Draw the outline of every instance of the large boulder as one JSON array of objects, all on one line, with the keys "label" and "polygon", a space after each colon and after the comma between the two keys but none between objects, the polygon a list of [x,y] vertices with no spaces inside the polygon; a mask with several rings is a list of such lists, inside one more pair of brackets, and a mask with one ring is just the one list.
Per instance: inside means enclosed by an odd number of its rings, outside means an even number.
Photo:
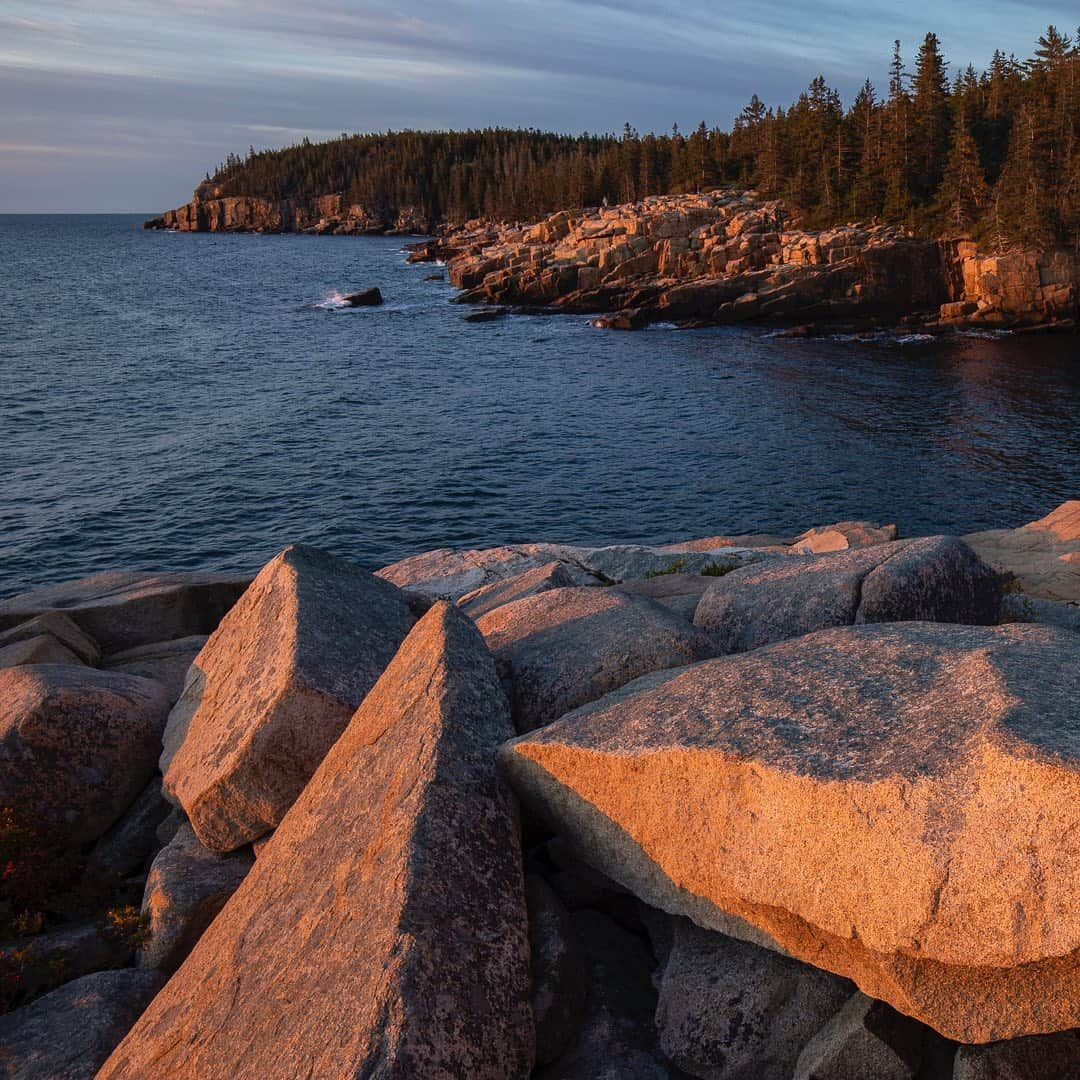
[{"label": "large boulder", "polygon": [[1072,500],[1063,504],[1043,518],[1016,529],[991,530],[967,535],[963,538],[982,559],[996,570],[1017,578],[1023,592],[1035,598],[1080,604],[1080,500]]},{"label": "large boulder", "polygon": [[534,569],[525,571],[513,577],[493,582],[463,596],[458,602],[459,607],[472,618],[476,619],[494,609],[517,600],[556,588],[572,587],[577,583],[563,563],[553,561]]},{"label": "large boulder", "polygon": [[535,555],[516,547],[497,547],[483,550],[468,550],[438,549],[406,558],[377,571],[377,575],[401,588],[437,599],[457,600],[486,586],[515,577],[527,571],[536,570],[553,560],[547,552]]},{"label": "large boulder", "polygon": [[9,1005],[15,992],[16,1001],[26,1002],[61,984],[91,973],[123,966],[131,962],[134,946],[122,936],[104,927],[96,921],[91,920],[70,924],[5,942],[2,949],[16,966],[17,974],[13,986],[3,987],[3,997]]},{"label": "large boulder", "polygon": [[134,800],[154,772],[168,708],[164,687],[150,680],[78,666],[40,665],[0,670],[0,806],[11,807],[51,835],[55,842],[78,847],[102,835]]},{"label": "large boulder", "polygon": [[658,672],[505,747],[500,758],[513,785],[592,865],[654,907],[686,915],[703,927],[731,932],[734,915],[791,955],[855,980],[862,991],[962,1042],[982,1042],[1068,1028],[1080,1023],[1080,1002],[1073,990],[1080,975],[1080,869],[1074,849],[1080,803],[1080,667],[1074,633],[1018,624],[988,628],[912,622],[836,629],[675,672]]},{"label": "large boulder", "polygon": [[175,703],[184,687],[188,670],[208,640],[207,635],[194,635],[169,641],[151,643],[113,654],[105,659],[102,665],[106,670],[119,671],[154,679],[165,686],[171,703]]},{"label": "large boulder", "polygon": [[103,1068],[101,1078],[219,1076],[524,1077],[533,1060],[533,1033],[529,994],[529,947],[515,802],[495,772],[495,747],[513,731],[491,659],[471,621],[448,604],[437,604],[417,625],[258,858],[251,871],[186,961]]},{"label": "large boulder", "polygon": [[845,521],[830,525],[814,527],[796,537],[788,549],[789,554],[823,554],[870,546],[897,540],[897,525],[879,526],[869,522],[857,521]]},{"label": "large boulder", "polygon": [[157,973],[127,969],[90,974],[62,986],[34,1002],[0,1018],[0,1074],[13,1080],[93,1080],[99,1067],[135,1021],[165,980]]},{"label": "large boulder", "polygon": [[580,705],[593,700],[647,672],[690,664],[714,654],[709,639],[674,613],[647,598],[628,595],[605,588],[583,587],[552,590],[500,607],[477,620],[509,692],[515,724],[522,732],[547,724]]},{"label": "large boulder", "polygon": [[954,1065],[953,1080],[1074,1080],[1080,1070],[1080,1030],[1070,1030],[1049,1035],[1025,1037],[984,1046],[963,1046],[958,1049]]},{"label": "large boulder", "polygon": [[976,624],[996,624],[1000,613],[1000,588],[995,574],[955,537],[932,537],[871,546],[841,553],[780,560],[738,570],[720,578],[701,598],[693,622],[711,635],[720,654],[748,651],[773,642],[831,627],[863,623],[922,620]]},{"label": "large boulder", "polygon": [[127,572],[107,572],[69,583],[46,587],[0,601],[0,629],[9,628],[44,613],[59,612],[66,615],[105,652],[116,652],[147,643],[211,632],[248,586],[251,576],[202,572],[147,574]]},{"label": "large boulder", "polygon": [[146,919],[148,939],[137,955],[139,968],[159,970],[168,973],[175,971],[191,951],[203,933],[244,879],[255,860],[249,847],[223,855],[209,851],[200,843],[189,825],[185,823],[154,859],[148,875],[142,903],[142,914]]},{"label": "large boulder", "polygon": [[802,1048],[851,996],[853,988],[849,981],[759,946],[700,928],[687,919],[678,919],[660,980],[656,1022],[662,1050],[674,1064],[700,1080],[789,1080]]},{"label": "large boulder", "polygon": [[574,557],[577,564],[604,581],[614,583],[646,579],[654,576],[678,573],[698,574],[707,573],[723,573],[770,558],[772,553],[764,550],[732,548],[701,550],[676,549],[671,547],[657,548],[634,545],[615,545],[589,549],[575,549]]},{"label": "large boulder", "polygon": [[793,1080],[863,1080],[869,1076],[879,1080],[916,1080],[924,1059],[924,1045],[932,1032],[918,1022],[897,1012],[886,1004],[856,992],[832,1018],[807,1042],[796,1063]]},{"label": "large boulder", "polygon": [[291,546],[269,562],[199,653],[183,692],[169,717],[161,763],[167,794],[183,808],[201,842],[213,851],[229,851],[250,842],[277,825],[393,656],[414,621],[400,590],[353,565],[309,546]]}]

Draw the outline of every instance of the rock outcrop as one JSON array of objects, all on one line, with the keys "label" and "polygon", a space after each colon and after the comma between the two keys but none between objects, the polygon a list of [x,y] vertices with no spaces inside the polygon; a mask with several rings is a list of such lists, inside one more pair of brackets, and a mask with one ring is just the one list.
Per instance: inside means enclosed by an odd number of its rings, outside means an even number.
[{"label": "rock outcrop", "polygon": [[935,310],[950,297],[938,245],[889,226],[844,226],[817,233],[793,229],[782,204],[745,193],[718,191],[702,194],[648,197],[635,204],[557,214],[532,227],[500,226],[474,222],[416,247],[411,259],[446,261],[451,282],[465,291],[460,299],[488,304],[538,305],[572,313],[620,312],[613,325],[630,330],[657,320],[724,323],[771,319],[840,318],[863,315],[898,317],[922,309]]},{"label": "rock outcrop", "polygon": [[1014,578],[1023,592],[1031,597],[1080,605],[1080,500],[1069,500],[1042,518],[1015,529],[990,530],[967,535],[963,539],[987,563],[995,569]]},{"label": "rock outcrop", "polygon": [[1000,615],[1001,594],[997,576],[962,542],[952,537],[931,537],[876,545],[833,554],[778,560],[737,570],[720,578],[702,595],[693,622],[711,635],[719,655],[740,652],[834,626],[916,620],[978,624],[996,624]]},{"label": "rock outcrop", "polygon": [[103,672],[82,666],[46,665],[0,669],[0,807],[10,807],[67,846],[75,847],[91,842],[104,833],[132,803],[155,771],[168,705],[164,688],[157,682],[133,676]]},{"label": "rock outcrop", "polygon": [[849,981],[762,947],[697,927],[687,919],[680,919],[674,928],[672,944],[660,978],[656,1021],[662,1050],[674,1064],[701,1080],[791,1080],[795,1064],[804,1046],[851,996],[853,988]]},{"label": "rock outcrop", "polygon": [[507,707],[483,640],[467,617],[446,604],[438,604],[419,622],[262,852],[245,880],[180,969],[102,1069],[100,1077],[325,1076],[510,1078],[527,1076],[533,1063],[533,1031],[529,997],[529,946],[515,804],[495,773],[495,747],[512,733]]},{"label": "rock outcrop", "polygon": [[1065,329],[1075,326],[1080,295],[1080,254],[1066,249],[1027,249],[992,255],[980,253],[976,244],[968,239],[943,243],[946,262],[952,272],[952,299],[940,308],[939,325],[976,325],[990,327],[1018,327],[1038,325],[1058,325]]},{"label": "rock outcrop", "polygon": [[331,194],[308,200],[274,200],[257,196],[230,196],[222,194],[220,189],[200,185],[190,202],[145,222],[142,228],[172,230],[184,232],[250,232],[261,233],[306,232],[322,235],[361,235],[404,234],[425,235],[431,231],[433,223],[416,208],[403,208],[394,218],[357,204],[348,204],[341,195]]},{"label": "rock outcrop", "polygon": [[253,864],[254,858],[248,847],[224,855],[209,851],[200,843],[189,825],[185,823],[155,858],[148,874],[142,905],[142,914],[146,920],[147,943],[139,950],[137,963],[140,968],[170,973],[176,970],[194,947],[205,930],[242,882]]},{"label": "rock outcrop", "polygon": [[646,677],[544,729],[508,743],[501,760],[514,787],[598,869],[655,907],[687,915],[700,925],[731,933],[731,915],[746,921],[792,955],[854,980],[862,990],[962,1042],[981,1042],[1070,1028],[1080,1023],[1080,1004],[1074,992],[1080,969],[1075,807],[1080,804],[1080,742],[1075,705],[1080,689],[1075,635],[1068,631],[1021,625],[984,628],[915,622],[828,630],[752,652]]},{"label": "rock outcrop", "polygon": [[0,629],[7,629],[47,613],[60,613],[66,616],[105,653],[113,653],[154,642],[210,633],[244,592],[251,580],[247,575],[218,574],[203,572],[149,574],[122,572],[107,572],[69,583],[45,587],[0,601]]},{"label": "rock outcrop", "polygon": [[201,842],[214,851],[228,851],[255,840],[278,824],[392,657],[414,622],[401,591],[357,567],[311,547],[290,546],[268,564],[198,654],[181,698],[170,713],[162,761],[166,792],[183,808]]},{"label": "rock outcrop", "polygon": [[715,654],[707,636],[667,609],[649,599],[600,588],[553,589],[497,608],[477,619],[477,624],[494,656],[499,673],[508,691],[515,725],[521,733],[547,724],[586,702],[592,701],[647,672],[690,664]]},{"label": "rock outcrop", "polygon": [[142,972],[129,969],[92,974],[68,983],[35,1002],[0,1018],[0,1074],[18,1080],[93,1080],[99,1068],[165,980],[155,972]]}]

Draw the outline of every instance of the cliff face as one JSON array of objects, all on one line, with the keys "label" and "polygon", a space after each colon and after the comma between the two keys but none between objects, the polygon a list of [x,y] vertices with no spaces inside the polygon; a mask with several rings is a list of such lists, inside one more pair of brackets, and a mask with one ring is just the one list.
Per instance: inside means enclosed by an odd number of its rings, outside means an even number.
[{"label": "cliff face", "polygon": [[944,244],[945,257],[952,270],[951,291],[953,300],[941,307],[941,325],[953,325],[958,323],[979,324],[992,327],[1075,323],[1080,292],[1080,253],[1063,249],[1018,251],[989,256],[980,254],[975,243],[963,240]]},{"label": "cliff face", "polygon": [[460,299],[493,303],[540,304],[581,313],[623,311],[633,324],[657,320],[727,322],[779,318],[838,318],[867,315],[897,316],[937,307],[951,296],[938,245],[889,226],[845,226],[816,233],[791,228],[783,204],[744,193],[712,193],[648,198],[638,203],[571,214],[565,211],[529,228],[492,227],[474,223],[423,246],[411,256],[417,260],[436,258],[447,262],[451,281],[466,291]]},{"label": "cliff face", "polygon": [[274,200],[253,196],[222,196],[216,190],[199,188],[190,202],[145,223],[143,228],[201,232],[304,232],[339,235],[404,234],[423,234],[430,231],[432,225],[414,208],[408,208],[392,218],[372,212],[360,205],[345,203],[342,195],[332,194],[301,203],[290,200]]}]

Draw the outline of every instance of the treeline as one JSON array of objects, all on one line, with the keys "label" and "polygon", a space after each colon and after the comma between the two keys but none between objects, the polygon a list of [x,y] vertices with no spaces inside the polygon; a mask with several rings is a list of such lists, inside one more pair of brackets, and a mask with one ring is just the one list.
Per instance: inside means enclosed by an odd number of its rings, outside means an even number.
[{"label": "treeline", "polygon": [[999,245],[1015,242],[1080,242],[1080,29],[1074,39],[1050,26],[1027,61],[997,52],[987,70],[950,71],[936,35],[927,33],[909,70],[896,41],[887,92],[881,96],[868,80],[847,109],[821,76],[788,109],[767,107],[755,94],[728,132],[702,123],[692,134],[640,135],[627,124],[621,135],[566,136],[531,130],[492,129],[461,132],[413,132],[359,135],[230,157],[205,184],[223,194],[305,199],[333,192],[389,218],[409,207],[433,221],[460,221],[476,217],[523,221],[565,207],[632,201],[648,194],[703,190],[726,184],[755,188],[764,196],[784,198],[810,227],[873,218],[925,231],[975,235]]}]

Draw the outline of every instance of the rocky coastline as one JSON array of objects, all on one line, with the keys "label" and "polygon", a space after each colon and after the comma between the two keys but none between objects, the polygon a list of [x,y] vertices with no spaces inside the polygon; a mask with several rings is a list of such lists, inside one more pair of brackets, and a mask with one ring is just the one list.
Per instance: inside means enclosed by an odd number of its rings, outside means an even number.
[{"label": "rocky coastline", "polygon": [[0,601],[0,1074],[19,1078],[337,1076],[593,1078],[1047,1080],[1075,1075],[1080,1059],[1080,883],[1076,853],[1080,795],[1080,500],[1019,528],[956,536],[903,537],[895,525],[845,521],[792,536],[719,535],[654,546],[531,543],[415,554],[373,573],[312,547],[289,546],[255,575],[110,573]]},{"label": "rocky coastline", "polygon": [[751,193],[720,191],[705,194],[651,197],[633,204],[557,214],[526,228],[473,222],[414,247],[410,259],[446,263],[451,282],[461,289],[460,302],[528,307],[595,316],[595,326],[634,330],[658,321],[687,326],[757,322],[786,323],[796,335],[812,334],[819,324],[849,323],[855,329],[898,324],[936,331],[967,326],[997,329],[1075,329],[1080,281],[1080,255],[1062,249],[1017,251],[987,256],[969,239],[922,239],[893,226],[852,224],[823,231],[800,230],[780,201],[763,201]]},{"label": "rocky coastline", "polygon": [[249,196],[227,197],[201,188],[190,203],[145,223],[144,227],[185,231],[300,232],[324,235],[437,235],[412,247],[410,261],[445,263],[460,302],[484,305],[469,321],[495,317],[495,309],[590,314],[598,327],[630,330],[661,321],[687,327],[747,322],[777,324],[796,337],[842,326],[856,331],[897,325],[935,332],[966,328],[1075,331],[1080,295],[1080,253],[1062,248],[984,252],[969,238],[925,239],[893,226],[854,224],[816,231],[802,229],[781,202],[733,191],[649,197],[633,204],[560,212],[532,225],[473,221],[460,226],[441,226],[408,209],[390,219],[329,194],[304,205]]}]

